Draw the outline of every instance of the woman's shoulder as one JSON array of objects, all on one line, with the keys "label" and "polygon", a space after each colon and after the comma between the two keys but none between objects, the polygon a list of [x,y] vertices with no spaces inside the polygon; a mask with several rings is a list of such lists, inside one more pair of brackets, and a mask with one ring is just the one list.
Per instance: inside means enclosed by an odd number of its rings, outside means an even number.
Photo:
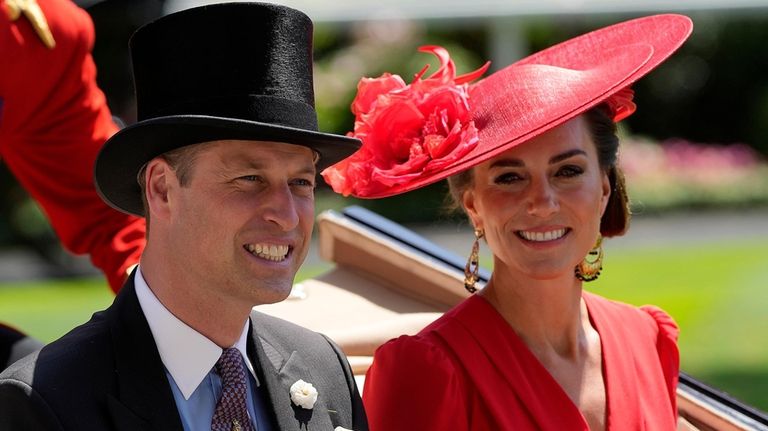
[{"label": "woman's shoulder", "polygon": [[[433,329],[425,330],[415,335],[404,335],[386,342],[376,350],[373,362],[367,373],[363,390],[363,397],[371,429],[421,429],[425,430],[452,429],[467,429],[466,425],[458,428],[457,423],[467,424],[466,412],[470,388],[459,365],[448,348],[441,342],[438,334]],[[452,411],[452,415],[444,415],[445,411]]]},{"label": "woman's shoulder", "polygon": [[608,299],[592,293],[585,292],[584,296],[587,301],[590,311],[597,311],[604,316],[613,321],[620,321],[623,326],[631,328],[632,330],[645,329],[659,337],[676,341],[679,333],[678,326],[672,317],[666,312],[660,308],[654,305],[644,305],[639,307],[619,301]]},{"label": "woman's shoulder", "polygon": [[[670,399],[674,406],[675,398],[675,391],[679,369],[679,351],[677,346],[678,328],[671,316],[658,307],[649,305],[638,307],[617,301],[609,300],[593,294],[584,294],[591,314],[595,312],[593,316],[600,320],[599,325],[615,346],[621,346],[616,352],[621,351],[632,355],[636,364],[647,364],[658,363],[668,390]],[[651,356],[658,359],[651,361]],[[638,358],[645,358],[645,361]]]},{"label": "woman's shoulder", "polygon": [[377,348],[374,357],[378,365],[391,361],[401,364],[410,368],[417,367],[424,365],[428,367],[432,364],[441,364],[450,365],[451,361],[450,354],[445,344],[441,339],[439,333],[443,326],[443,316],[415,335],[402,335],[386,342]]},{"label": "woman's shoulder", "polygon": [[671,316],[659,307],[652,305],[645,305],[638,308],[643,312],[647,314],[653,321],[656,325],[658,329],[659,337],[668,338],[676,342],[679,334],[679,329],[677,324]]},{"label": "woman's shoulder", "polygon": [[369,370],[367,379],[388,379],[395,375],[411,381],[432,382],[425,385],[451,381],[456,384],[456,379],[462,374],[460,360],[452,348],[446,341],[446,333],[454,322],[451,310],[423,329],[415,335],[402,335],[386,342],[376,349],[372,365]]}]

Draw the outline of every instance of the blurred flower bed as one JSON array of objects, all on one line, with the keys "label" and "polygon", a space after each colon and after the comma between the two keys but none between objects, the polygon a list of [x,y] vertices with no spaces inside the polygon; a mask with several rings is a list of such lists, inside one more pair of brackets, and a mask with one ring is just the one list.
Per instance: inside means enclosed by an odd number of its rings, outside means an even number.
[{"label": "blurred flower bed", "polygon": [[749,146],[744,144],[719,145],[695,143],[680,139],[672,139],[658,143],[635,137],[625,137],[621,143],[620,163],[625,173],[633,210],[637,212],[657,212],[675,209],[734,207],[742,207],[768,204],[768,162]]}]

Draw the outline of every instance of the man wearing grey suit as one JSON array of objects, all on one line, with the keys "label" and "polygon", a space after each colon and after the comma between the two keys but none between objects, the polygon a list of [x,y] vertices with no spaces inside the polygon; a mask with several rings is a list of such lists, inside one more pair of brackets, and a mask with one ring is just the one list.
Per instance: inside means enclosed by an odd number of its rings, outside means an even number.
[{"label": "man wearing grey suit", "polygon": [[115,134],[104,146],[96,162],[95,181],[102,198],[115,208],[147,218],[147,246],[139,264],[111,306],[84,324],[0,374],[0,430],[301,430],[367,429],[365,415],[349,364],[338,348],[324,336],[252,310],[254,305],[279,302],[288,296],[295,275],[308,250],[313,221],[315,171],[347,157],[360,146],[356,139],[317,132],[312,79],[312,22],[301,12],[273,4],[236,3],[205,6],[168,15],[139,29],[131,40],[139,121]]}]

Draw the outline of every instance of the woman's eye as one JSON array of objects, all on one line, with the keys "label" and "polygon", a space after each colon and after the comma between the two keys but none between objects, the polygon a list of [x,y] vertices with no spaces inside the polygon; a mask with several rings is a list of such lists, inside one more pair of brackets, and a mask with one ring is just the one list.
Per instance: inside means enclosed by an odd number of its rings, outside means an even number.
[{"label": "woman's eye", "polygon": [[258,179],[260,178],[256,175],[247,175],[245,176],[244,176],[237,178],[244,181],[253,182],[260,180]]},{"label": "woman's eye", "polygon": [[580,175],[584,172],[582,168],[574,165],[567,165],[560,168],[557,172],[557,176],[567,177],[565,178],[575,177]]},{"label": "woman's eye", "polygon": [[512,172],[508,172],[497,176],[494,180],[495,184],[508,184],[512,183],[521,179],[521,176],[516,173]]}]

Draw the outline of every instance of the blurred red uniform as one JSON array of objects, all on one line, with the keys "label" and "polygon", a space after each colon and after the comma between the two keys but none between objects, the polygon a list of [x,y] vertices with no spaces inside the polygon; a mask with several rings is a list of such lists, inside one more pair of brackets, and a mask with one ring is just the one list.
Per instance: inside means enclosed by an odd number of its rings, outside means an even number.
[{"label": "blurred red uniform", "polygon": [[[145,243],[145,220],[115,211],[102,201],[95,190],[93,179],[94,160],[104,141],[117,130],[103,94],[96,84],[96,69],[91,54],[94,41],[93,23],[87,13],[68,0],[0,0],[0,156],[20,183],[41,206],[66,249],[77,254],[89,253],[94,265],[103,271],[115,292],[122,286],[128,268],[138,262]],[[46,21],[51,39],[46,35]]]}]

